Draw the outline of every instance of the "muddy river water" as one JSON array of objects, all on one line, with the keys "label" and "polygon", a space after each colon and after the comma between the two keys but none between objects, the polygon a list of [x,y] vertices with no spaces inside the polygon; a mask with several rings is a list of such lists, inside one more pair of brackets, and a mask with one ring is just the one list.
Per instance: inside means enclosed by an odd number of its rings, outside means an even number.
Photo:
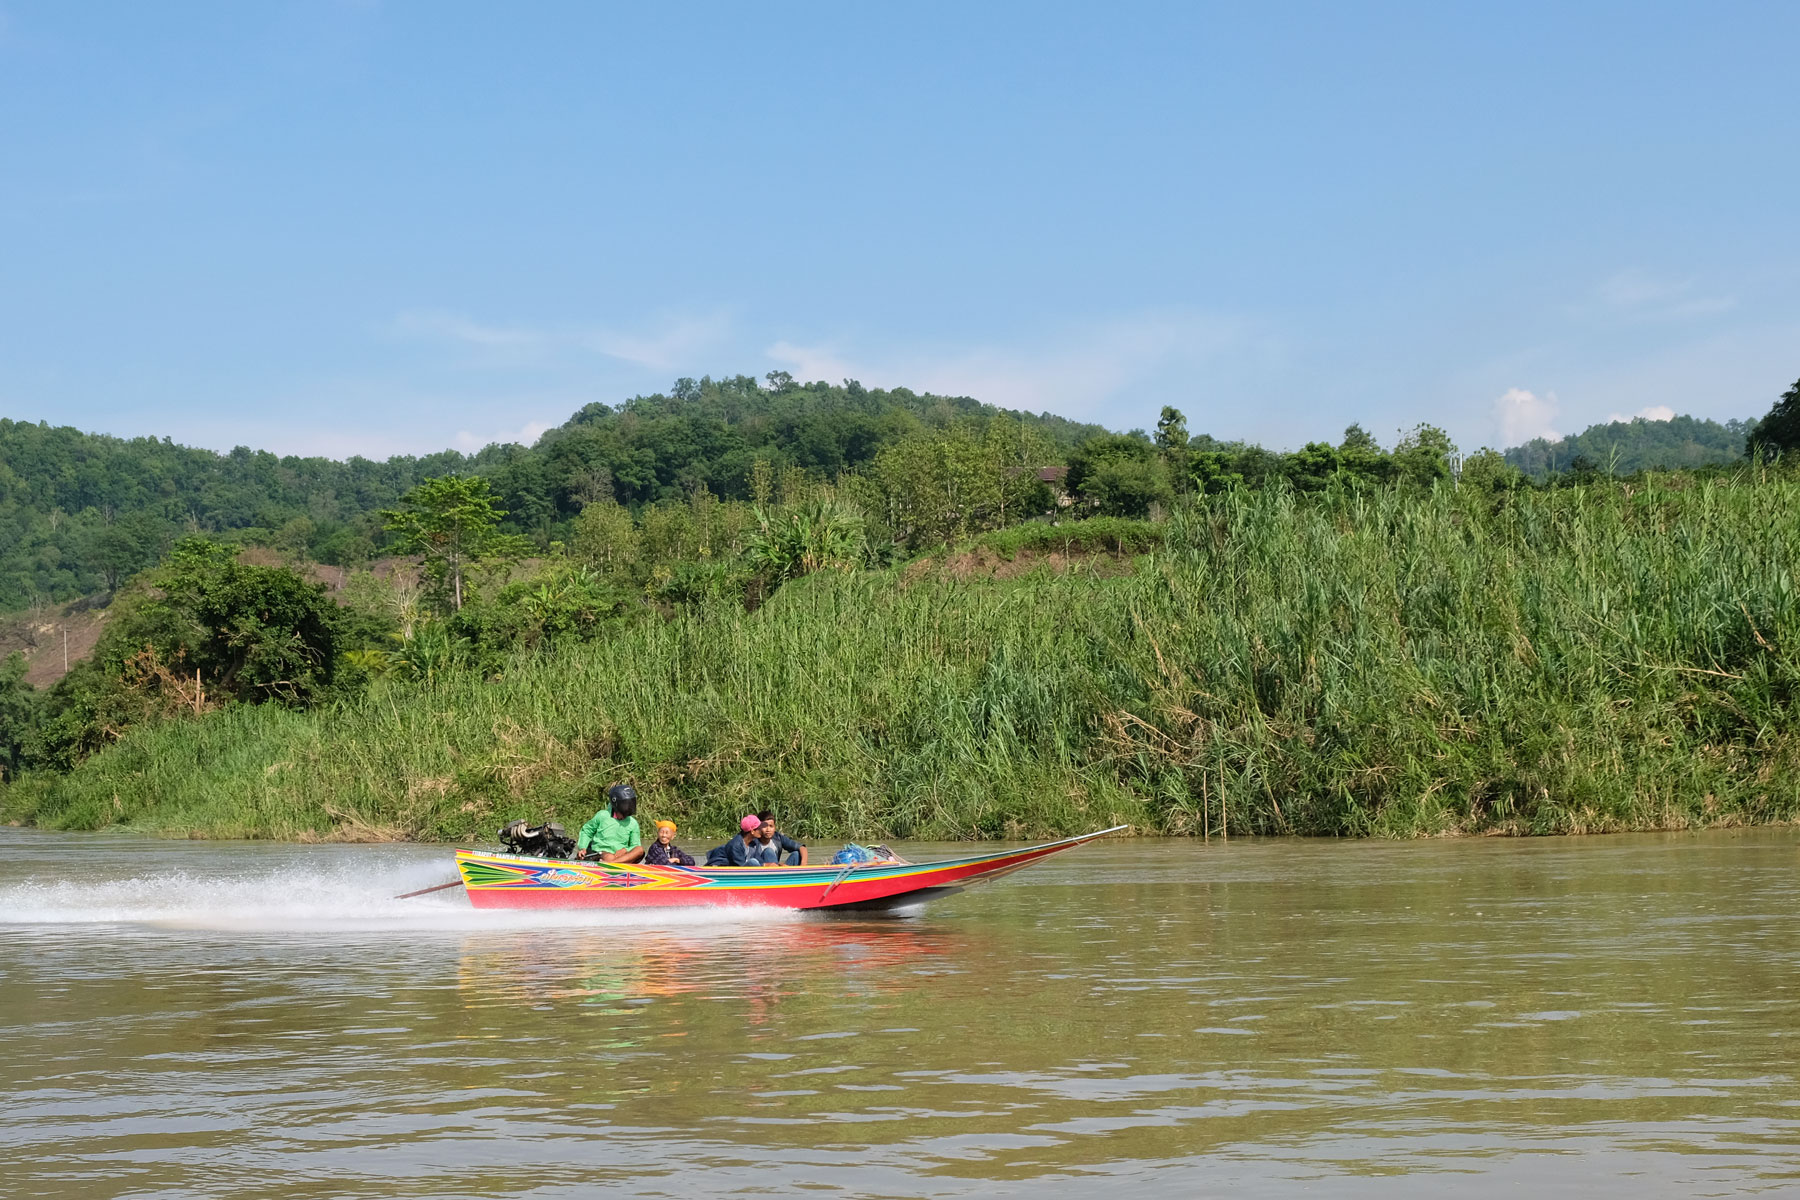
[{"label": "muddy river water", "polygon": [[0,829],[0,1195],[41,1197],[780,1196],[1330,1196],[1800,1196],[1800,830],[1554,840],[1391,843],[1116,841],[1089,847],[903,918],[517,916],[474,912],[456,890],[400,903],[386,897],[447,876],[443,849],[166,842]]}]

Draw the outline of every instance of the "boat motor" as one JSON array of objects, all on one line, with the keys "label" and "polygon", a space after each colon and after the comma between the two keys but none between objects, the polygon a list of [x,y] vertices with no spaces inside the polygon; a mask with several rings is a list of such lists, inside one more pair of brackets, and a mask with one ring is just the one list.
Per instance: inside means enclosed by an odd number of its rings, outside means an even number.
[{"label": "boat motor", "polygon": [[498,832],[501,844],[507,852],[519,855],[549,859],[569,859],[575,851],[575,840],[568,837],[560,824],[549,822],[532,827],[523,818],[509,823]]}]

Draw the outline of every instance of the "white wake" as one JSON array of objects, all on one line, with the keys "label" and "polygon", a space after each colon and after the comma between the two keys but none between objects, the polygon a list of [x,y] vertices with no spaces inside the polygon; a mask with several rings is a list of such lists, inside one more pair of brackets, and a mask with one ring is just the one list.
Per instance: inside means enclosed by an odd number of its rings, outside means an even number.
[{"label": "white wake", "polygon": [[[726,910],[475,910],[459,887],[402,901],[395,896],[456,877],[448,856],[438,861],[371,853],[352,855],[322,853],[316,861],[273,863],[218,872],[166,869],[111,877],[66,873],[54,878],[0,884],[0,925],[132,925],[189,929],[378,932],[472,931],[523,928],[656,928],[742,921],[743,913]],[[759,910],[757,921],[787,918],[790,914]]]}]

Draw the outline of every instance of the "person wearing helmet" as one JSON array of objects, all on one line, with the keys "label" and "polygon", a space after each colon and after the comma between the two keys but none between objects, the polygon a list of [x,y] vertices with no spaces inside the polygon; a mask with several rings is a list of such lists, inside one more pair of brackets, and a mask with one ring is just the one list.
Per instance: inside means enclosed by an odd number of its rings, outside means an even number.
[{"label": "person wearing helmet", "polygon": [[633,863],[645,857],[640,828],[636,819],[637,794],[630,784],[615,783],[608,790],[608,805],[581,827],[576,843],[576,859],[597,858],[602,862]]}]

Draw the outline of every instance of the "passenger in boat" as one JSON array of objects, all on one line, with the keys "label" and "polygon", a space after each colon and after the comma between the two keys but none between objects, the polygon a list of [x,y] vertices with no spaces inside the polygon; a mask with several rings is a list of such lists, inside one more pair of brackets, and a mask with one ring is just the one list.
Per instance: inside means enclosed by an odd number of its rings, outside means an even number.
[{"label": "passenger in boat", "polygon": [[777,852],[773,862],[778,865],[805,866],[808,862],[807,848],[792,838],[780,832],[772,811],[764,810],[757,814],[762,825],[759,829],[759,840]]},{"label": "passenger in boat", "polygon": [[655,821],[656,837],[646,849],[643,861],[647,864],[656,865],[691,867],[697,865],[695,859],[674,844],[674,836],[677,831],[676,823],[668,820]]},{"label": "passenger in boat", "polygon": [[761,866],[780,866],[779,850],[772,839],[773,827],[759,815],[758,820],[759,824],[752,837],[747,843],[747,848]]},{"label": "passenger in boat", "polygon": [[723,866],[741,867],[767,865],[757,834],[761,826],[761,819],[754,815],[746,815],[740,822],[740,832],[724,845],[715,848],[708,853],[706,865],[710,867]]},{"label": "passenger in boat", "polygon": [[615,783],[608,790],[609,805],[582,826],[576,842],[576,859],[595,858],[605,862],[632,863],[640,861],[645,855],[639,826],[636,818],[637,794],[630,784]]}]

